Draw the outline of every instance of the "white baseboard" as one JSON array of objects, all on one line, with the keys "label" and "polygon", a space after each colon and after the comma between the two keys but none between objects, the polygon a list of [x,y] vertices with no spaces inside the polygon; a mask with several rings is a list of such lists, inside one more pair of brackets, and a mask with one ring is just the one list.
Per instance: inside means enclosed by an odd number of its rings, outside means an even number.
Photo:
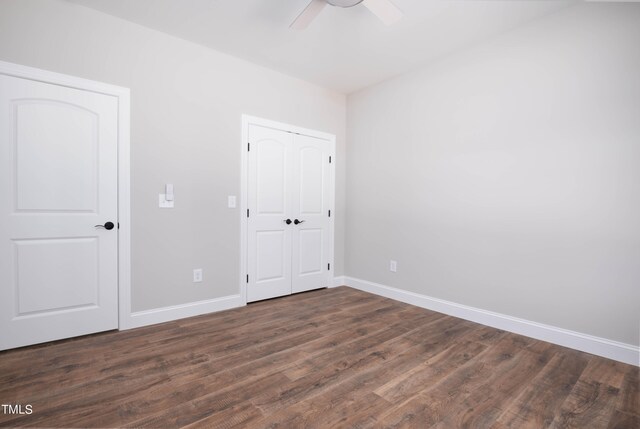
[{"label": "white baseboard", "polygon": [[333,282],[332,285],[329,286],[329,288],[332,288],[341,286],[346,285],[346,277],[344,276],[337,276],[333,278]]},{"label": "white baseboard", "polygon": [[[131,313],[125,326],[120,326],[119,330],[126,330],[180,319],[245,306],[246,304],[240,294],[230,296],[184,304],[135,312]],[[345,276],[339,276],[334,278],[329,287],[330,288],[346,285],[346,280]]]},{"label": "white baseboard", "polygon": [[234,295],[225,297],[166,307],[136,312],[133,312],[130,316],[126,327],[120,327],[121,330],[134,328],[186,318],[219,311],[240,307],[246,305],[241,295]]},{"label": "white baseboard", "polygon": [[633,365],[640,366],[640,347],[573,331],[518,318],[419,294],[355,278],[346,276],[334,278],[337,283],[340,278],[340,284],[371,293],[474,322],[574,349]]}]

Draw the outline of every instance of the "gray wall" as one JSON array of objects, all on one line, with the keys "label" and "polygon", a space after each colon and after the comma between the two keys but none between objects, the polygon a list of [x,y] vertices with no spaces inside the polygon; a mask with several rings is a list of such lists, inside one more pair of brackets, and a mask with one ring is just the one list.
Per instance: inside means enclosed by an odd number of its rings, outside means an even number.
[{"label": "gray wall", "polygon": [[[401,76],[348,97],[347,130],[348,149],[347,176],[346,273],[351,276],[426,295],[631,344],[639,345],[640,281],[640,4],[590,4],[573,7],[451,56],[411,74]],[[398,260],[398,273],[389,273],[389,259]]]},{"label": "gray wall", "polygon": [[[133,311],[138,311],[236,294],[239,286],[239,211],[227,208],[227,196],[240,194],[241,114],[245,113],[335,134],[337,138],[336,274],[343,274],[344,174],[345,96],[173,37],[70,3],[47,0],[1,0],[0,5],[0,60],[36,67],[131,88],[132,218]],[[165,183],[174,183],[176,208],[172,210],[158,210],[157,197]],[[204,268],[204,283],[192,284],[192,268]]]}]

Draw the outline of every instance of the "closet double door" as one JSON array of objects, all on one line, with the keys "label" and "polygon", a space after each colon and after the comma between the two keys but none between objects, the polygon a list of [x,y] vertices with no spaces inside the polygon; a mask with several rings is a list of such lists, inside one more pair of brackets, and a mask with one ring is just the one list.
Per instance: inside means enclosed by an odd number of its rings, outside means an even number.
[{"label": "closet double door", "polygon": [[299,134],[285,130],[250,124],[248,132],[247,230],[248,234],[247,277],[247,302],[256,301],[329,286],[333,240],[331,226],[332,218],[333,184],[331,170],[332,142],[326,139]]}]

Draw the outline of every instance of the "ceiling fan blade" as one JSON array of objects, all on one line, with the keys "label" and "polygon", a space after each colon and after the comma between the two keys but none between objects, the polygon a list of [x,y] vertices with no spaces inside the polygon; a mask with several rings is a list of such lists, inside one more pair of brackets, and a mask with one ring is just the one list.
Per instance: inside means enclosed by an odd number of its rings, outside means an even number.
[{"label": "ceiling fan blade", "polygon": [[324,8],[327,4],[325,0],[312,0],[290,26],[291,29],[298,30],[302,30],[308,27],[308,26],[317,16]]},{"label": "ceiling fan blade", "polygon": [[386,25],[391,25],[399,21],[404,16],[402,12],[389,0],[364,0],[362,4],[366,7],[373,13]]}]

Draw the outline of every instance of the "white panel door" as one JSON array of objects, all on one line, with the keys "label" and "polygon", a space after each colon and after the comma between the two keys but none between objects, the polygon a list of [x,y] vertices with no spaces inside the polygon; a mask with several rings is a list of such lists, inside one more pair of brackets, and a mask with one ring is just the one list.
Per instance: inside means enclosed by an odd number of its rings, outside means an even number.
[{"label": "white panel door", "polygon": [[[117,97],[0,74],[0,350],[118,328],[117,288],[117,122],[118,106]],[[110,229],[95,225],[110,225],[110,221],[115,227]]]},{"label": "white panel door", "polygon": [[330,246],[329,233],[331,185],[330,181],[329,146],[326,140],[316,138],[303,135],[295,135],[293,146],[293,196],[292,201],[294,222],[292,248],[292,293],[325,287],[329,285],[329,254]]},{"label": "white panel door", "polygon": [[333,193],[329,158],[331,151],[329,141],[267,126],[250,124],[248,130],[249,144],[248,148],[247,213],[248,252],[247,259],[248,274],[247,285],[247,301],[251,302],[329,286],[329,267],[332,242],[329,213]]},{"label": "white panel door", "polygon": [[248,268],[247,302],[291,294],[291,245],[292,225],[286,222],[290,217],[291,210],[292,152],[292,134],[284,131],[252,125],[249,128],[248,179]]}]

